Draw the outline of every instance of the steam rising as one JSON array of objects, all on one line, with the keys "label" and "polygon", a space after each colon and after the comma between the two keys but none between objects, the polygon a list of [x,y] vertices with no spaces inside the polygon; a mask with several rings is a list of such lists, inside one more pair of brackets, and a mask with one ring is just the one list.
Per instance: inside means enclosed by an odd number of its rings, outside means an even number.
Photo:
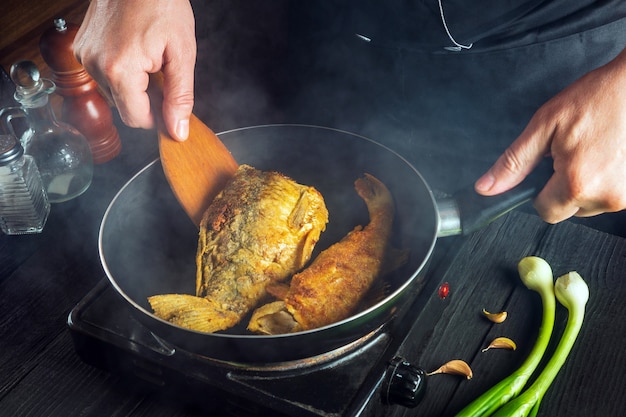
[{"label": "steam rising", "polygon": [[[397,151],[419,169],[433,188],[452,192],[475,181],[521,132],[537,108],[574,79],[570,71],[571,62],[558,55],[558,45],[532,52],[539,62],[551,63],[536,83],[531,78],[537,76],[523,63],[516,64],[515,51],[478,41],[470,51],[452,52],[443,50],[449,43],[435,2],[326,1],[310,2],[281,0],[255,2],[236,1],[194,2],[198,37],[197,92],[196,113],[216,131],[267,123],[302,123],[338,128],[367,136]],[[449,10],[448,22],[461,38],[478,29],[459,18],[468,10]],[[496,12],[489,19],[498,19]]]},{"label": "steam rising", "polygon": [[[315,6],[283,0],[267,2],[193,2],[197,22],[198,54],[196,77],[196,114],[216,131],[261,124],[278,123],[302,123],[333,127],[365,135],[394,149],[419,168],[434,187],[454,191],[461,181],[466,185],[485,170],[521,127],[519,122],[507,130],[494,130],[492,119],[506,97],[494,97],[483,91],[492,78],[489,74],[480,74],[480,62],[473,75],[460,69],[455,56],[420,52],[412,53],[404,49],[387,47],[359,39],[353,30],[355,17],[344,7],[325,2]],[[500,144],[496,149],[477,145],[487,136],[497,138]],[[519,111],[518,120],[527,120],[531,110],[511,105]],[[468,154],[478,157],[469,166]]]}]

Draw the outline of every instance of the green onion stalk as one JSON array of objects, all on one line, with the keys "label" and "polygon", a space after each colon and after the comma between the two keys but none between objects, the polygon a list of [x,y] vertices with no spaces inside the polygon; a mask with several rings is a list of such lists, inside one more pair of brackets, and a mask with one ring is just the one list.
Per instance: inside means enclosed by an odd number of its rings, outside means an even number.
[{"label": "green onion stalk", "polygon": [[589,290],[587,284],[577,272],[570,272],[556,279],[555,288],[555,294],[560,303],[568,309],[568,320],[562,337],[552,356],[533,384],[517,397],[498,410],[494,417],[515,417],[536,416],[540,402],[566,360],[577,338],[583,323],[586,304],[589,298]]},{"label": "green onion stalk", "polygon": [[539,293],[543,306],[543,314],[538,336],[535,344],[529,355],[522,365],[513,373],[494,386],[459,412],[456,417],[466,417],[489,416],[520,393],[539,364],[549,343],[554,326],[556,302],[552,268],[543,258],[530,256],[523,258],[518,264],[518,272],[523,283],[529,289]]}]

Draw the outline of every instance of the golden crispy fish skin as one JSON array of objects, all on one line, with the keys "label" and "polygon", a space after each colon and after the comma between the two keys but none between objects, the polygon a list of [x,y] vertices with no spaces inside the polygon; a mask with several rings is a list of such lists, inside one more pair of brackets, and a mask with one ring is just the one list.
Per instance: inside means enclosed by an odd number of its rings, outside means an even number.
[{"label": "golden crispy fish skin", "polygon": [[271,171],[261,171],[243,163],[224,190],[218,195],[204,214],[200,226],[197,255],[196,296],[206,301],[192,301],[187,297],[176,295],[159,295],[148,298],[156,315],[171,322],[200,331],[213,332],[226,329],[235,325],[267,294],[265,288],[270,283],[285,280],[304,267],[328,221],[328,213],[322,195],[312,187],[299,184],[283,174]]},{"label": "golden crispy fish skin", "polygon": [[[275,334],[313,329],[337,322],[350,316],[381,272],[389,244],[395,208],[391,194],[384,184],[372,175],[367,174],[355,182],[355,188],[360,197],[366,202],[371,221],[365,228],[358,226],[341,240],[320,253],[310,266],[294,276],[284,301],[277,301],[261,307],[254,312],[248,327],[253,332],[268,334]],[[291,316],[291,320],[285,316],[286,312]]]}]

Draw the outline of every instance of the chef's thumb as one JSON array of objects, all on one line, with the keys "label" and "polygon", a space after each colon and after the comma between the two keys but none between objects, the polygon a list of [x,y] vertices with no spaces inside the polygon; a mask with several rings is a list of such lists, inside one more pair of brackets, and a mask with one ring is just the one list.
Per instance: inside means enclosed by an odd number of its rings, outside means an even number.
[{"label": "chef's thumb", "polygon": [[475,183],[475,189],[477,193],[488,196],[500,194],[509,190],[522,182],[525,178],[549,153],[553,128],[551,124],[546,124],[543,118],[536,113],[518,138],[516,138],[497,160],[493,166],[481,177]]},{"label": "chef's thumb", "polygon": [[184,79],[180,77],[167,77],[167,74],[164,79],[163,90],[163,103],[162,108],[164,121],[168,132],[175,140],[182,141],[186,140],[189,134],[189,123],[194,103],[193,76]]},{"label": "chef's thumb", "polygon": [[475,190],[480,194],[488,196],[500,194],[511,189],[523,181],[526,176],[530,173],[543,157],[541,154],[535,155],[523,152],[520,148],[511,146],[500,156],[492,167],[482,176],[475,182]]}]

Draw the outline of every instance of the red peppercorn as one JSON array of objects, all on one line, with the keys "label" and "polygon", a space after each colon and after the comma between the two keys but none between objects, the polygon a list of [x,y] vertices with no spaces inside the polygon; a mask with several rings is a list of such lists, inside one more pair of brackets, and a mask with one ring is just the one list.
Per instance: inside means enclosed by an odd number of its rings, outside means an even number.
[{"label": "red peppercorn", "polygon": [[445,299],[449,294],[450,288],[449,283],[445,282],[439,287],[438,291],[438,295],[441,299]]}]

